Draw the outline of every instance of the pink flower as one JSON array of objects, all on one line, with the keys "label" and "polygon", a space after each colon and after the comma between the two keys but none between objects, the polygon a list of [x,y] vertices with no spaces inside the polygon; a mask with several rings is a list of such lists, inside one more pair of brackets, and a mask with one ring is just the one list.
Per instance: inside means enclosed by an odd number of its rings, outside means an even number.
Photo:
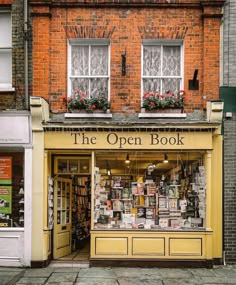
[{"label": "pink flower", "polygon": [[90,109],[96,109],[96,105],[92,105],[91,104]]},{"label": "pink flower", "polygon": [[150,102],[151,107],[152,106],[155,106],[155,103],[154,102]]}]

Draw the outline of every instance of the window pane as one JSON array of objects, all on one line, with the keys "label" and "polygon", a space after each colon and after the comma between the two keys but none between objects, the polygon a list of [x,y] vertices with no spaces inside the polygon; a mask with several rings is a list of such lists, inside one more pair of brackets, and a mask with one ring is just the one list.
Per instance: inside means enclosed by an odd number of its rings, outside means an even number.
[{"label": "window pane", "polygon": [[88,65],[89,63],[89,47],[87,46],[72,46],[71,63],[71,75],[74,76],[84,76],[89,75]]},{"label": "window pane", "polygon": [[163,93],[167,91],[171,91],[176,94],[180,89],[180,79],[163,79],[162,92]]},{"label": "window pane", "polygon": [[95,97],[99,95],[104,94],[107,98],[108,94],[108,86],[107,88],[108,84],[108,79],[106,78],[97,78],[95,79],[91,79],[91,97]]},{"label": "window pane", "polygon": [[108,47],[106,46],[92,46],[91,49],[91,75],[94,76],[102,76],[100,75],[107,76],[108,74]]},{"label": "window pane", "polygon": [[11,47],[12,43],[12,39],[11,24],[11,14],[9,13],[7,13],[3,12],[5,13],[0,13],[0,47]]},{"label": "window pane", "polygon": [[143,75],[146,76],[160,76],[161,74],[161,50],[160,46],[145,46],[143,50]]},{"label": "window pane", "polygon": [[5,83],[11,84],[12,80],[11,76],[12,63],[12,59],[11,50],[0,50],[0,84]]},{"label": "window pane", "polygon": [[160,93],[161,87],[161,80],[159,79],[144,79],[143,82],[143,90],[144,92],[149,91],[153,92],[155,91],[159,91]]},{"label": "window pane", "polygon": [[74,94],[77,89],[82,90],[80,91],[85,92],[88,96],[89,92],[89,79],[83,78],[72,78],[71,81],[72,88],[71,89],[71,97]]},{"label": "window pane", "polygon": [[166,76],[180,76],[180,47],[172,46],[164,46],[163,49],[163,75]]}]

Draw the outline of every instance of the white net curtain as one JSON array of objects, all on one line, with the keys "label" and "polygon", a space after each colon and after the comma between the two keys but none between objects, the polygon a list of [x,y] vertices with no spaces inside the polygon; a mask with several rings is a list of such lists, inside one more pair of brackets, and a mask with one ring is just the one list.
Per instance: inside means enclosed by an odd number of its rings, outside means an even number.
[{"label": "white net curtain", "polygon": [[74,94],[75,90],[79,89],[86,93],[87,97],[91,97],[98,96],[102,92],[108,88],[108,46],[94,45],[95,46],[89,45],[83,46],[77,45],[72,46],[71,61],[71,93]]},{"label": "white net curtain", "polygon": [[158,90],[161,94],[169,90],[175,93],[180,89],[181,73],[181,53],[180,46],[144,46],[143,51],[143,92],[149,91],[153,92]]}]

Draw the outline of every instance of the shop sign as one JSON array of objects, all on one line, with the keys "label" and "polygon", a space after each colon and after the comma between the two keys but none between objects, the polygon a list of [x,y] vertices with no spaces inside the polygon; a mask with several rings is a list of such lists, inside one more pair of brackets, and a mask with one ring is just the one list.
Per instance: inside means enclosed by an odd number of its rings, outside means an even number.
[{"label": "shop sign", "polygon": [[12,187],[10,186],[0,186],[0,213],[3,214],[11,214],[12,210],[12,202],[11,204],[12,198]]},{"label": "shop sign", "polygon": [[0,138],[0,144],[26,144],[30,143],[30,139],[29,120],[29,116],[25,115],[26,116],[6,115],[2,116],[0,116],[0,123],[1,127]]},{"label": "shop sign", "polygon": [[11,184],[12,178],[12,157],[11,157],[4,156],[0,157],[0,184]]},{"label": "shop sign", "polygon": [[45,135],[45,146],[49,148],[59,148],[64,147],[76,149],[76,148],[95,149],[93,148],[102,149],[171,149],[208,149],[212,148],[212,140],[211,133],[204,133],[194,132],[190,133],[186,132],[129,132],[66,132],[47,132]]}]

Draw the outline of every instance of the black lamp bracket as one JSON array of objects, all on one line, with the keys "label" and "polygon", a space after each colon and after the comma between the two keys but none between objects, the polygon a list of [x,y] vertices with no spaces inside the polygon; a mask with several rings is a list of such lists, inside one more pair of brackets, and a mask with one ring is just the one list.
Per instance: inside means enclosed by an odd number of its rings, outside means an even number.
[{"label": "black lamp bracket", "polygon": [[194,73],[193,78],[192,80],[189,80],[189,84],[188,89],[191,90],[199,90],[199,80],[197,80],[198,70],[199,69],[195,69]]}]

